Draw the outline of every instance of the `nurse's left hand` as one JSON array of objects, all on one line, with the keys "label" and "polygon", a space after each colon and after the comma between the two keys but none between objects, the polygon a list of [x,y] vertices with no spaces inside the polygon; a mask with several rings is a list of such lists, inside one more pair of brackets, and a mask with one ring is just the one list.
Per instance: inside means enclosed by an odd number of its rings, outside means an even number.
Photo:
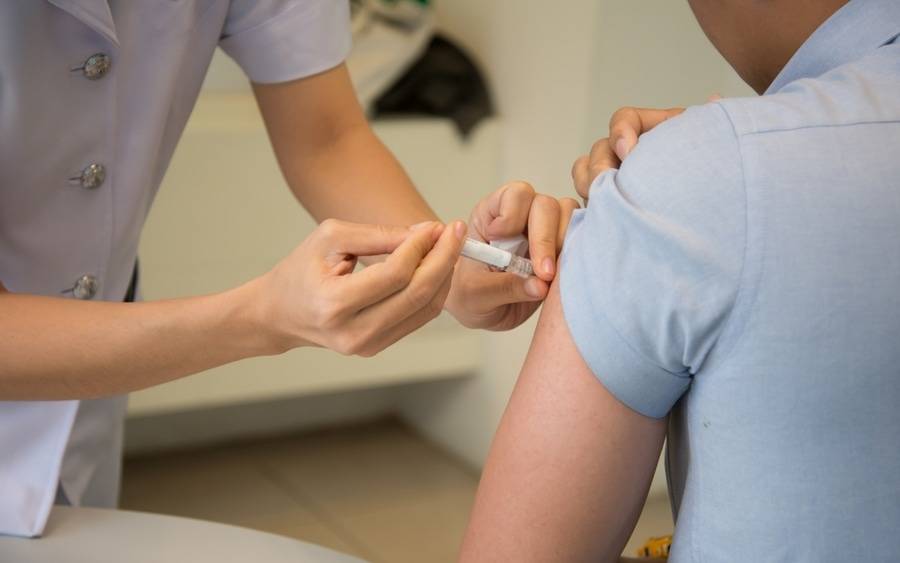
[{"label": "nurse's left hand", "polygon": [[526,235],[529,241],[529,252],[536,274],[526,279],[511,273],[492,271],[487,265],[462,257],[456,267],[446,307],[460,323],[467,327],[494,330],[509,330],[527,320],[541,304],[558,270],[558,257],[572,212],[580,206],[572,197],[559,199],[538,193],[526,182],[517,181],[506,184],[479,202],[470,216],[468,236],[484,241]]}]

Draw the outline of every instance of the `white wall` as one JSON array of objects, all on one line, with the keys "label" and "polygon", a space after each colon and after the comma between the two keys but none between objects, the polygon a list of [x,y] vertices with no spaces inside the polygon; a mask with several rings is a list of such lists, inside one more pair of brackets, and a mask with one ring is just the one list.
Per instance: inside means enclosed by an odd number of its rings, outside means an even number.
[{"label": "white wall", "polygon": [[606,136],[608,120],[612,112],[622,106],[664,107],[702,104],[713,92],[727,97],[754,95],[710,44],[691,13],[686,0],[646,0],[635,2],[607,0],[599,2],[601,18],[593,35],[590,87],[591,94],[584,139],[586,147],[597,137]]}]

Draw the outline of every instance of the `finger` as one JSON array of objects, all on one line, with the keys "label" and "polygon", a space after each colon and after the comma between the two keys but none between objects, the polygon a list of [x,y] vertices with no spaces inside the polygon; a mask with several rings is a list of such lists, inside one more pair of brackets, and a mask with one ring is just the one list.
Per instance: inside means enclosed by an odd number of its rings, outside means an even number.
[{"label": "finger", "polygon": [[435,245],[435,234],[445,230],[440,223],[433,223],[430,228],[424,227],[407,232],[407,237],[384,261],[371,265],[360,271],[343,277],[337,280],[342,296],[349,310],[358,311],[383,300],[407,287],[411,281],[417,269]]},{"label": "finger", "polygon": [[575,210],[580,208],[579,202],[572,198],[563,198],[559,200],[560,208],[560,212],[559,229],[557,237],[557,255],[561,251],[572,214]]},{"label": "finger", "polygon": [[589,155],[583,155],[574,162],[571,173],[576,191],[584,200],[587,200],[588,194],[592,179],[591,179],[588,167],[589,165]]},{"label": "finger", "polygon": [[354,223],[332,219],[327,219],[320,224],[315,233],[319,248],[329,253],[339,253],[357,256],[370,256],[391,253],[410,235],[410,230],[406,227],[398,226],[376,225]]},{"label": "finger", "polygon": [[707,102],[710,103],[718,101],[722,99],[723,98],[721,94],[719,93],[713,93],[707,98]]},{"label": "finger", "polygon": [[621,161],[613,150],[608,137],[597,141],[593,144],[589,156],[588,170],[589,182],[588,191],[590,186],[599,175],[608,170],[613,168],[617,168],[621,165]]},{"label": "finger", "polygon": [[419,310],[426,307],[446,279],[451,276],[461,250],[466,228],[465,222],[457,221],[444,230],[440,237],[415,270],[409,282],[400,290],[379,302],[374,303],[358,312],[358,318],[364,326],[382,327],[391,326],[410,316]]},{"label": "finger", "polygon": [[462,288],[462,292],[467,298],[467,308],[475,314],[487,314],[507,305],[525,302],[536,302],[545,299],[550,284],[534,276],[523,278],[515,274],[505,272],[485,271],[477,271],[467,274],[465,281],[468,287]]},{"label": "finger", "polygon": [[392,345],[404,337],[425,325],[439,315],[449,294],[451,287],[452,273],[443,283],[429,304],[392,327],[386,330],[380,330],[374,340],[362,348],[360,355],[367,357],[372,356]]},{"label": "finger", "polygon": [[618,109],[611,117],[609,126],[610,134],[610,145],[620,160],[624,160],[638,142],[638,137],[645,132],[652,129],[662,122],[683,112],[684,108],[655,109],[626,107]]},{"label": "finger", "polygon": [[486,198],[478,205],[473,213],[472,222],[479,235],[486,240],[490,240],[518,235],[524,232],[535,191],[531,185],[522,181],[516,181],[508,183]]},{"label": "finger", "polygon": [[530,213],[528,219],[528,235],[530,256],[534,266],[536,275],[547,281],[552,281],[556,271],[556,257],[557,241],[560,212],[560,206],[556,199],[542,194],[537,194],[532,202]]}]

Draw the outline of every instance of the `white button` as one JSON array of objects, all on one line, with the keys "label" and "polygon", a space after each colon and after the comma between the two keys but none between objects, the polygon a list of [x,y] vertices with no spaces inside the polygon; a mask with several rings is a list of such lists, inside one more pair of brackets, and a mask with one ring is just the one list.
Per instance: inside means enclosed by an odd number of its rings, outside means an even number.
[{"label": "white button", "polygon": [[87,274],[80,277],[75,283],[73,290],[73,294],[75,298],[83,300],[88,300],[93,298],[96,294],[98,289],[99,283],[96,277],[90,274]]}]

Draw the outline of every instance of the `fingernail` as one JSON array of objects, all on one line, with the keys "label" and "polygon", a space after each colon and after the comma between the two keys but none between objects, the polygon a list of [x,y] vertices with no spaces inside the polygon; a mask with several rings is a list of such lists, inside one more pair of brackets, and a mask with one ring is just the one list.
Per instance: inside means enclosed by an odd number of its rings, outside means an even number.
[{"label": "fingernail", "polygon": [[434,225],[435,221],[425,221],[409,226],[408,229],[411,230],[418,230],[425,227],[430,225]]},{"label": "fingernail", "polygon": [[531,278],[526,280],[525,287],[525,291],[528,296],[534,298],[540,298],[542,294],[542,289],[539,281],[535,278]]},{"label": "fingernail", "polygon": [[627,142],[623,136],[622,138],[618,139],[615,146],[615,151],[618,157],[623,160],[627,157],[629,151],[627,146]]},{"label": "fingernail", "polygon": [[454,228],[454,232],[458,240],[461,240],[464,236],[466,232],[466,224],[461,221],[456,221]]},{"label": "fingernail", "polygon": [[546,274],[552,277],[554,274],[554,261],[551,257],[546,257],[542,262],[542,267]]}]

